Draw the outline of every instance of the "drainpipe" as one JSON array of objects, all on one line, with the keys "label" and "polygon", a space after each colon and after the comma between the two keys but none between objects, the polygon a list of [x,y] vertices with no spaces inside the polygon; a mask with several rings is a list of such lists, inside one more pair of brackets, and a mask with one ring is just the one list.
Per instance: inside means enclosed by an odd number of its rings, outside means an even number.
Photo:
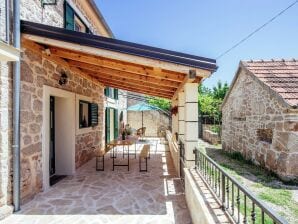
[{"label": "drainpipe", "polygon": [[[16,61],[13,65],[13,122],[13,141],[12,145],[13,157],[13,203],[15,212],[20,210],[20,61]],[[16,49],[20,49],[20,0],[13,0],[13,44]]]}]

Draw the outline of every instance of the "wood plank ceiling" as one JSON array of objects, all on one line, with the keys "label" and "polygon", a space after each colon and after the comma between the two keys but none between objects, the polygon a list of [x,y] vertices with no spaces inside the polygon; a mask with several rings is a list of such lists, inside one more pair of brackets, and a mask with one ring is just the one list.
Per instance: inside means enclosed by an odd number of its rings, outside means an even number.
[{"label": "wood plank ceiling", "polygon": [[[28,39],[22,38],[22,46],[33,51],[41,56],[46,58],[49,60],[67,67],[74,72],[93,77],[104,85],[107,86],[144,94],[154,96],[170,99],[174,96],[177,91],[185,82],[187,75],[183,73],[176,72],[133,63],[126,61],[122,61],[76,51],[38,43]],[[202,77],[198,77],[192,80],[194,82],[200,82]]]}]

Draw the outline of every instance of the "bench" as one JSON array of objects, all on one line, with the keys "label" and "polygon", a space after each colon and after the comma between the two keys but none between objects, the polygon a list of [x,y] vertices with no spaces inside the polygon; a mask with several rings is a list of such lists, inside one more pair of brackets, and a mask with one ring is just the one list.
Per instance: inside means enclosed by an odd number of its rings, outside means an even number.
[{"label": "bench", "polygon": [[[96,156],[96,171],[104,171],[104,157],[107,153],[113,149],[113,146],[109,145],[107,145],[103,148],[105,149],[100,150]],[[102,163],[102,167],[98,166],[100,165],[100,161]],[[101,161],[100,160],[101,158]]]},{"label": "bench", "polygon": [[[147,172],[147,166],[148,158],[151,158],[149,157],[150,155],[150,145],[146,144],[147,145],[144,145],[139,156],[139,166],[140,172]],[[142,169],[141,162],[142,164],[142,159],[146,160],[145,161],[146,167],[146,169]]]}]

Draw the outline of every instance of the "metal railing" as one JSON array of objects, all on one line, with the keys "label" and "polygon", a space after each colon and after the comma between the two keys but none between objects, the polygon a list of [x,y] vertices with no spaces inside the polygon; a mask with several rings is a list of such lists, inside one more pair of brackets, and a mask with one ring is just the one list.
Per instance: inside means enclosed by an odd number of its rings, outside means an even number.
[{"label": "metal railing", "polygon": [[248,190],[240,184],[232,177],[223,170],[218,164],[205,154],[196,148],[194,151],[195,155],[195,161],[196,166],[195,168],[201,177],[210,188],[221,204],[222,205],[222,209],[229,213],[229,214],[233,219],[236,223],[258,223],[267,224],[271,223],[275,224],[286,224],[287,222],[279,216],[267,206],[259,200]]}]

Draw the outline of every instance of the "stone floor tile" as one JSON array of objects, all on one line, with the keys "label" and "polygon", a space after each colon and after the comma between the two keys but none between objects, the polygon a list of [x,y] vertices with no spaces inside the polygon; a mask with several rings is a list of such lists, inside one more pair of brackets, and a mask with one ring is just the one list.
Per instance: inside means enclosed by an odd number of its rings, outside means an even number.
[{"label": "stone floor tile", "polygon": [[[181,182],[175,171],[168,147],[162,144],[158,144],[157,149],[152,150],[151,158],[148,161],[148,172],[139,173],[139,161],[132,156],[130,160],[130,171],[125,167],[117,167],[112,172],[112,160],[108,154],[105,159],[105,171],[99,172],[95,170],[95,161],[91,160],[77,170],[75,175],[67,177],[52,187],[48,191],[38,194],[33,200],[22,206],[22,210],[10,216],[3,221],[3,224],[20,223],[55,224],[68,223],[72,224],[91,223],[101,224],[102,223],[125,223],[136,224],[163,223],[161,224],[171,223],[184,224],[191,223],[190,215],[186,203]],[[128,161],[122,159],[122,148],[118,154],[117,163]],[[139,150],[142,145],[138,145]]]}]

